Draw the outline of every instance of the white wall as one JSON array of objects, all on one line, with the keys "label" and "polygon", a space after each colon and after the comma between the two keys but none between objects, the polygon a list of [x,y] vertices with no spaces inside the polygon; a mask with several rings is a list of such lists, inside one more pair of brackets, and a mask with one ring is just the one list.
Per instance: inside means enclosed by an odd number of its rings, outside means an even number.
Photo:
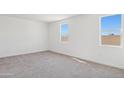
[{"label": "white wall", "polygon": [[[117,67],[122,68],[124,69],[124,45],[123,48],[107,47],[103,46],[99,46],[99,17],[104,15],[81,15],[79,16],[73,17],[69,19],[58,22],[53,23],[49,24],[49,46],[50,50],[61,53],[66,54],[77,57],[88,60],[103,64],[109,65]],[[65,44],[62,43],[58,40],[60,40],[59,31],[60,28],[59,27],[61,22],[67,22],[69,25],[70,36],[69,37],[69,42]],[[124,37],[124,34],[123,35]],[[124,40],[123,41],[124,43]]]},{"label": "white wall", "polygon": [[16,55],[30,53],[39,51],[43,51],[48,49],[47,38],[48,40],[47,25],[46,23],[32,21],[16,18],[5,16],[0,16],[0,57],[3,57]]}]

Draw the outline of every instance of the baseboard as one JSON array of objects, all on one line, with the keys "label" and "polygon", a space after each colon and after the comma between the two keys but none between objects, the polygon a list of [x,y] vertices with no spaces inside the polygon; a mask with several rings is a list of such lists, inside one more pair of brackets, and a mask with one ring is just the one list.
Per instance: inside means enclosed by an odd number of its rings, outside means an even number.
[{"label": "baseboard", "polygon": [[5,56],[1,56],[0,58],[2,58],[13,57],[23,55],[31,54],[41,52],[46,52],[50,50],[38,50],[40,51],[35,51],[23,53],[15,54]]},{"label": "baseboard", "polygon": [[[51,50],[48,50],[48,51],[59,54],[67,56],[74,58],[76,58],[83,61],[93,63],[106,66],[113,68],[120,69],[120,70],[124,70],[124,68],[122,68],[110,65],[99,63],[101,62],[97,62],[90,60],[84,59],[77,57],[67,54],[64,53]],[[81,63],[81,62],[80,61],[80,63]]]}]

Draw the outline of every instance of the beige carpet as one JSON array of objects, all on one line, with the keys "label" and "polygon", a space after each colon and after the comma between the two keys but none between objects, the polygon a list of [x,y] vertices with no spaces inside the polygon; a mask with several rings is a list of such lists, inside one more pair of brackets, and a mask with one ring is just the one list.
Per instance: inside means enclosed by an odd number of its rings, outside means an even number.
[{"label": "beige carpet", "polygon": [[63,55],[52,52],[38,52],[40,53],[36,53],[21,55],[12,57],[2,58],[0,60],[0,77],[7,78],[14,78],[18,77],[23,78],[45,78],[82,78],[96,78],[100,77],[104,78],[107,77],[109,78],[122,77],[123,79],[124,75],[124,70],[119,69],[111,67],[98,64],[90,62],[85,62],[81,63],[76,61],[70,57],[68,56]]}]

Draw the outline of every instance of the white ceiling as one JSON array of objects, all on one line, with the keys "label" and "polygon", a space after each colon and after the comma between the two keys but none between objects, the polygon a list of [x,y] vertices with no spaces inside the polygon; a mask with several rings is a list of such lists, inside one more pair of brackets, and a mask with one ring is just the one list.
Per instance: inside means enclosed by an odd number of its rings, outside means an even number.
[{"label": "white ceiling", "polygon": [[78,15],[76,14],[7,14],[9,15],[5,15],[7,16],[20,18],[32,20],[40,21],[49,22],[53,22],[57,21],[68,18],[74,16]]}]

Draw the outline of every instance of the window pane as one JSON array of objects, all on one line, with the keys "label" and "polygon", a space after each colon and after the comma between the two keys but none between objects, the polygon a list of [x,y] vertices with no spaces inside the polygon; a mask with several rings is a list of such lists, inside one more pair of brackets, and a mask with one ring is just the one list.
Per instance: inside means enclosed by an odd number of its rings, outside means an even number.
[{"label": "window pane", "polygon": [[68,39],[69,29],[68,24],[61,24],[61,41],[68,41]]},{"label": "window pane", "polygon": [[120,45],[121,43],[121,15],[120,14],[116,15],[103,17],[101,19],[101,43],[104,45]]}]

